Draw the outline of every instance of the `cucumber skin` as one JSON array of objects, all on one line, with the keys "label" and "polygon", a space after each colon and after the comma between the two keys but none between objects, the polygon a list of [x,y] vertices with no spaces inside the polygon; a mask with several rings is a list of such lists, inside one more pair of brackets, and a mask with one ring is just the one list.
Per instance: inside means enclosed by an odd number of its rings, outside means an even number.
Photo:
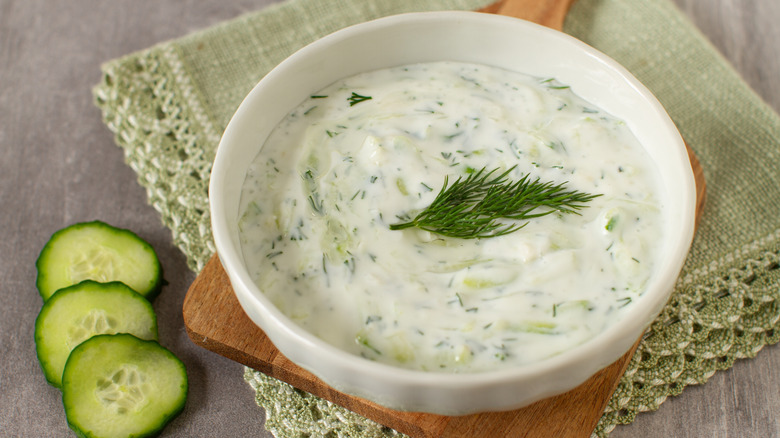
[{"label": "cucumber skin", "polygon": [[[126,435],[130,438],[146,438],[158,436],[166,426],[184,410],[189,390],[186,368],[182,361],[169,350],[161,345],[157,341],[140,339],[132,335],[121,333],[119,334],[104,334],[94,336],[76,347],[70,355],[80,355],[84,349],[89,348],[91,342],[100,342],[106,339],[115,339],[121,342],[124,338],[129,341],[136,341],[142,343],[138,345],[148,344],[153,345],[176,363],[179,368],[184,379],[180,388],[183,392],[179,398],[180,402],[175,408],[160,419],[158,427],[138,434]],[[69,407],[68,391],[66,386],[71,380],[70,372],[66,363],[66,370],[63,374],[63,387],[62,398],[67,422],[72,431],[80,438],[103,438],[99,435],[96,435],[88,431],[82,430],[82,427],[72,420]]]},{"label": "cucumber skin", "polygon": [[99,220],[76,223],[61,229],[52,234],[52,235],[42,249],[36,261],[37,276],[36,281],[36,286],[45,303],[45,301],[59,288],[70,286],[69,283],[53,290],[48,284],[48,279],[46,273],[46,265],[50,256],[53,251],[53,245],[62,235],[85,228],[104,228],[116,233],[126,235],[137,241],[141,246],[154,255],[155,263],[154,267],[155,271],[156,280],[154,284],[150,285],[147,291],[137,291],[151,301],[159,294],[165,283],[162,266],[156,253],[151,245],[131,230],[119,228]]},{"label": "cucumber skin", "polygon": [[[60,289],[53,294],[44,304],[35,321],[35,331],[34,336],[36,347],[36,353],[44,375],[48,383],[57,388],[61,388],[61,369],[59,379],[54,378],[49,371],[45,363],[49,364],[49,360],[45,357],[45,353],[40,349],[44,342],[42,338],[44,329],[43,325],[46,320],[47,314],[53,307],[56,303],[55,296],[64,297],[85,288],[94,287],[93,285],[109,285],[116,284],[141,298],[145,298],[123,283],[119,282],[99,283],[92,280],[85,280],[77,284]],[[150,329],[154,336],[153,340],[157,340],[158,330],[156,315],[150,303],[144,299],[150,311],[152,325]]]}]

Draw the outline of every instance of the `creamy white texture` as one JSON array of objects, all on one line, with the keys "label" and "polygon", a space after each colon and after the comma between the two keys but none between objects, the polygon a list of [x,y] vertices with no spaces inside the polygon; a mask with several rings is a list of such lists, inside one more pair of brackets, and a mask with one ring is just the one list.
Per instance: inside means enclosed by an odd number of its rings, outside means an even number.
[{"label": "creamy white texture", "polygon": [[[655,244],[662,234],[661,198],[656,170],[626,125],[576,96],[569,88],[553,79],[537,78],[482,65],[443,62],[407,66],[357,75],[329,86],[299,105],[271,134],[248,173],[242,195],[239,229],[243,253],[254,281],[279,309],[308,331],[335,346],[370,359],[412,369],[460,372],[477,372],[535,362],[575,347],[603,331],[640,297],[660,255]],[[455,239],[415,229],[391,231],[389,225],[413,216],[431,203],[448,175],[451,181],[481,168],[505,170],[517,165],[510,177],[517,180],[525,174],[599,196],[578,214],[554,214],[533,220],[513,234],[487,239]]]}]

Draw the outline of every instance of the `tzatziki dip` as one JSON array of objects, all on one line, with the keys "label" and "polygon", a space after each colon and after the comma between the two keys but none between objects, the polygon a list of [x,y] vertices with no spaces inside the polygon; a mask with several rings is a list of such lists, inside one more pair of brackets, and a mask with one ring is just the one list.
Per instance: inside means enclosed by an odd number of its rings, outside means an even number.
[{"label": "tzatziki dip", "polygon": [[[569,87],[553,78],[538,78],[489,66],[452,62],[437,62],[403,66],[360,74],[334,83],[305,100],[274,129],[250,167],[242,191],[239,218],[240,245],[250,274],[258,287],[280,311],[312,334],[341,349],[375,361],[410,369],[443,372],[480,372],[533,363],[574,348],[604,331],[641,297],[659,262],[658,242],[663,232],[662,200],[657,169],[625,123],[577,96]],[[556,212],[516,222],[517,230],[497,237],[468,238],[450,237],[416,227],[391,230],[391,225],[409,221],[431,204],[448,181],[450,186],[482,169],[504,173],[511,182],[527,177],[595,195],[574,213]]]}]

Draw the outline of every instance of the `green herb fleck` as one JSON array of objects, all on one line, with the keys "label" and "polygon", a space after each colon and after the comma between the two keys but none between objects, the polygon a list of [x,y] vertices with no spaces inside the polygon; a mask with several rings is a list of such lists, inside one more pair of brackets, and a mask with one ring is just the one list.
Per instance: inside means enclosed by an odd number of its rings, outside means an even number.
[{"label": "green herb fleck", "polygon": [[380,315],[369,315],[366,320],[365,324],[367,325],[373,322],[377,322],[382,320],[382,316]]},{"label": "green herb fleck", "polygon": [[350,258],[344,261],[344,264],[350,272],[352,274],[354,274],[356,265],[354,257],[350,257]]},{"label": "green herb fleck", "polygon": [[323,213],[323,201],[319,200],[319,197],[317,193],[313,193],[315,194],[311,195],[307,198],[311,207],[316,214],[322,215]]},{"label": "green herb fleck", "polygon": [[373,99],[372,98],[371,96],[363,96],[358,94],[354,92],[352,92],[351,96],[346,99],[350,102],[350,106],[353,106],[359,103],[369,100]]},{"label": "green herb fleck", "polygon": [[356,341],[361,345],[367,348],[375,353],[375,354],[379,355],[383,354],[379,350],[372,345],[371,344],[367,338],[361,334],[356,335]]}]

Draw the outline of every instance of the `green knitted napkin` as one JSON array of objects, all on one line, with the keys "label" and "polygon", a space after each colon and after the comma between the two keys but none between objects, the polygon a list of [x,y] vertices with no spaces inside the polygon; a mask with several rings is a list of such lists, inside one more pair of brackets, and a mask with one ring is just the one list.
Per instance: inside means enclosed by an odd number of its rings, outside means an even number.
[{"label": "green knitted napkin", "polygon": [[[780,200],[780,118],[759,99],[669,0],[578,0],[566,21],[565,31],[603,51],[628,68],[656,94],[698,156],[705,171],[709,197],[691,252],[671,299],[638,348],[593,435],[605,437],[616,424],[632,422],[638,412],[657,409],[667,396],[679,394],[687,385],[704,383],[715,371],[729,368],[736,359],[753,357],[763,346],[780,340],[780,230],[777,217]],[[390,14],[415,10],[479,8],[491,0],[342,0],[336,1],[290,0],[194,34],[104,64],[102,81],[93,90],[105,121],[148,194],[150,204],[158,210],[193,269],[198,272],[213,253],[207,195],[210,167],[221,133],[243,97],[264,74],[293,51],[311,41],[347,25]],[[319,435],[385,437],[396,433],[348,411],[247,368],[244,378],[256,389],[258,404],[267,410],[266,427],[279,437]]]}]

